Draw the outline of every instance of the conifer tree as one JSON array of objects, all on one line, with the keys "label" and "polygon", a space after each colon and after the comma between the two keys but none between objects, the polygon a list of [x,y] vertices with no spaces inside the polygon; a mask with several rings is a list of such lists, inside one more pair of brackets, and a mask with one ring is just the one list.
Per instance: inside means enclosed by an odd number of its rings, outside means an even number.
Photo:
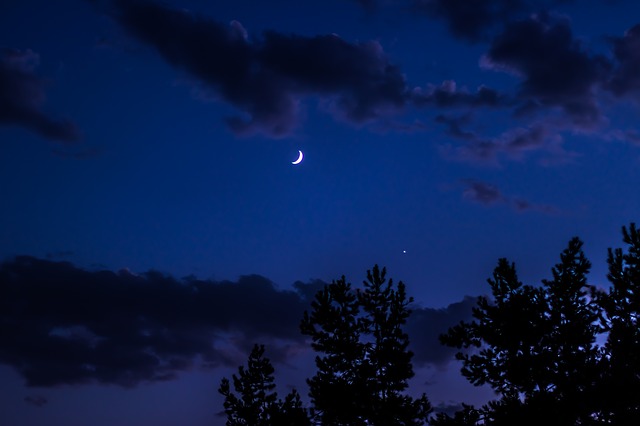
[{"label": "conifer tree", "polygon": [[414,375],[411,363],[412,354],[408,349],[409,339],[403,328],[410,313],[408,306],[413,300],[407,297],[404,284],[400,281],[395,288],[392,280],[386,281],[386,269],[380,270],[377,265],[368,274],[362,290],[354,291],[344,277],[327,286],[317,294],[310,313],[306,312],[301,325],[302,332],[312,338],[312,348],[324,355],[316,357],[317,374],[308,381],[316,421],[323,426],[354,425],[423,425],[432,409],[426,396],[415,399],[403,393],[407,386],[407,381]]},{"label": "conifer tree", "polygon": [[577,237],[570,241],[567,249],[561,255],[561,262],[552,269],[553,280],[543,280],[544,290],[547,305],[545,318],[548,324],[548,330],[541,342],[548,354],[547,358],[543,359],[545,370],[541,369],[539,373],[546,376],[544,380],[548,385],[546,398],[554,402],[558,410],[557,420],[566,424],[588,424],[592,422],[594,409],[598,402],[595,395],[598,376],[599,349],[595,344],[596,337],[602,330],[597,321],[602,314],[602,309],[590,295],[594,293],[594,288],[587,284],[587,275],[591,267],[582,250],[582,243]]},{"label": "conifer tree", "polygon": [[[585,279],[590,266],[581,249],[582,243],[575,237],[561,255],[561,261],[552,269],[553,279],[544,281],[542,287],[525,286],[518,280],[514,264],[510,264],[504,259],[500,260],[490,283],[493,300],[481,296],[473,312],[474,322],[460,324],[441,337],[442,343],[459,348],[474,349],[455,355],[463,363],[462,374],[474,385],[489,384],[501,398],[478,409],[476,420],[491,425],[529,424],[539,425],[551,411],[559,425],[589,424],[595,421],[594,416],[599,353],[594,341],[600,330],[596,323],[600,315],[600,308],[588,295],[591,288]],[[452,419],[442,415],[434,424],[445,424]],[[473,409],[468,407],[467,412],[472,413]]]},{"label": "conifer tree", "polygon": [[240,366],[237,374],[232,376],[235,393],[231,391],[229,381],[226,377],[222,379],[219,391],[225,398],[224,407],[227,418],[226,426],[303,426],[311,424],[306,410],[302,405],[299,394],[294,390],[286,396],[284,401],[277,399],[273,374],[274,369],[268,358],[264,357],[265,345],[255,345],[249,356],[247,368]]},{"label": "conifer tree", "polygon": [[324,356],[316,356],[317,373],[307,381],[310,390],[309,394],[313,407],[312,413],[316,421],[323,425],[331,426],[350,425],[356,426],[365,425],[362,414],[368,408],[366,404],[366,384],[369,373],[365,359],[365,345],[361,342],[358,299],[343,275],[341,279],[333,282],[317,293],[311,305],[311,313],[305,312],[300,326],[302,333],[312,337],[312,348]]},{"label": "conifer tree", "polygon": [[394,287],[392,279],[386,280],[386,268],[380,269],[376,264],[372,271],[367,271],[367,280],[363,282],[363,291],[358,292],[358,301],[363,313],[360,322],[363,335],[371,336],[372,340],[365,344],[366,362],[369,370],[368,393],[371,405],[370,411],[374,420],[368,424],[387,425],[421,425],[432,408],[425,395],[416,400],[401,393],[408,387],[407,381],[414,376],[412,361],[413,353],[408,350],[409,338],[403,329],[410,314],[409,304],[413,302],[413,297],[407,297],[405,284],[401,281]]},{"label": "conifer tree", "polygon": [[600,396],[604,406],[601,414],[604,420],[610,423],[623,426],[640,424],[640,233],[633,222],[628,228],[622,227],[623,241],[627,246],[626,252],[619,248],[608,252],[609,280],[613,285],[607,294],[601,294],[600,300],[605,312],[602,322],[608,334],[601,366],[603,384]]}]

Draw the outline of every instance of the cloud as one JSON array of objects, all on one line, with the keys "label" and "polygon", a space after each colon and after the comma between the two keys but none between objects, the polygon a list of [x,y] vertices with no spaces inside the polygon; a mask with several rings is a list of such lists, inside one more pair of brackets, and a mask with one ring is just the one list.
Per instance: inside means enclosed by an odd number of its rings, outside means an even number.
[{"label": "cloud", "polygon": [[484,86],[480,86],[474,94],[465,89],[458,89],[455,81],[451,80],[444,80],[440,86],[429,85],[425,89],[419,88],[415,88],[411,94],[411,99],[415,105],[420,106],[433,105],[440,108],[459,107],[493,107],[506,106],[510,103],[506,96],[491,88]]},{"label": "cloud", "polygon": [[447,415],[453,417],[456,412],[460,411],[464,408],[463,404],[453,401],[449,401],[445,402],[442,402],[435,406],[434,407],[434,414],[442,413]]},{"label": "cloud", "polygon": [[374,42],[351,44],[335,35],[308,37],[292,35],[283,35],[272,31],[264,33],[264,44],[259,53],[265,67],[287,78],[296,91],[302,93],[309,92],[336,97],[336,112],[344,115],[351,121],[360,123],[379,116],[385,111],[392,111],[404,107],[406,99],[406,84],[400,69],[389,62],[380,43]]},{"label": "cloud", "polygon": [[523,126],[510,129],[495,137],[484,137],[473,131],[463,128],[471,122],[471,114],[465,114],[460,116],[439,115],[435,117],[435,122],[446,125],[448,135],[460,141],[457,145],[448,144],[441,147],[441,153],[446,157],[452,160],[481,165],[498,165],[501,159],[505,158],[519,161],[530,155],[536,154],[539,158],[539,162],[544,165],[557,164],[564,164],[573,160],[575,153],[564,150],[563,139],[560,133],[562,129],[558,126],[542,121]]},{"label": "cloud", "polygon": [[506,201],[506,198],[496,186],[479,181],[468,179],[463,181],[465,188],[463,191],[463,198],[485,205],[489,205]]},{"label": "cloud", "polygon": [[551,205],[543,204],[534,204],[527,200],[518,198],[514,198],[510,201],[512,206],[516,211],[521,212],[531,211],[540,213],[548,215],[557,215],[563,213],[556,207]]},{"label": "cloud", "polygon": [[[148,0],[112,0],[110,14],[131,37],[155,49],[165,61],[188,75],[202,99],[221,101],[236,107],[238,114],[225,120],[236,135],[263,134],[270,137],[287,137],[299,127],[308,101],[317,101],[320,108],[338,120],[359,126],[374,123],[371,129],[415,131],[424,129],[424,124],[398,124],[391,118],[409,108],[463,109],[467,112],[503,108],[525,124],[494,137],[485,137],[464,129],[469,122],[454,121],[451,116],[439,114],[436,121],[447,126],[449,135],[468,142],[460,146],[446,148],[449,155],[468,161],[482,161],[495,164],[500,156],[518,160],[530,152],[543,151],[547,157],[542,163],[564,161],[571,156],[562,149],[561,131],[590,131],[606,122],[597,99],[599,89],[605,85],[617,94],[631,92],[637,64],[633,47],[639,30],[630,30],[624,37],[611,39],[618,65],[612,75],[612,62],[603,56],[592,54],[573,36],[568,20],[545,13],[527,16],[533,7],[530,1],[492,0],[412,0],[415,7],[449,23],[462,38],[475,39],[488,35],[487,30],[501,26],[501,33],[491,32],[490,46],[480,63],[484,68],[516,75],[520,80],[516,93],[510,94],[482,85],[472,91],[450,80],[411,89],[401,69],[391,61],[377,41],[351,43],[334,34],[306,36],[268,31],[254,36],[237,21],[223,24],[201,15]],[[560,0],[548,0],[539,6],[555,5]],[[375,7],[377,2],[367,1],[367,7]]]},{"label": "cloud", "polygon": [[[450,32],[456,38],[474,43],[488,40],[491,35],[504,24],[526,16],[541,10],[548,10],[559,4],[570,3],[575,0],[405,0],[392,2],[410,11],[412,15],[419,14],[445,22]],[[358,3],[368,12],[375,10],[379,5],[392,3],[379,0],[353,0]],[[605,3],[614,3],[619,0],[600,0]]]},{"label": "cloud", "polygon": [[616,67],[607,83],[607,88],[619,97],[627,94],[640,95],[640,24],[637,24],[625,32],[624,37],[611,37],[610,39],[613,49],[613,53],[616,60]]},{"label": "cloud", "polygon": [[410,348],[414,353],[413,361],[417,365],[424,365],[429,364],[442,366],[452,360],[457,350],[440,344],[439,339],[440,335],[447,332],[449,328],[457,324],[461,321],[469,321],[472,317],[472,308],[476,303],[476,298],[467,296],[462,301],[453,303],[442,309],[426,308],[414,308],[406,326],[406,330],[410,338]]},{"label": "cloud", "polygon": [[524,212],[531,211],[551,215],[555,215],[560,213],[559,209],[550,205],[533,203],[523,198],[507,196],[496,186],[485,182],[473,179],[465,179],[461,181],[463,187],[462,196],[466,200],[487,206],[502,204],[507,205],[517,212]]},{"label": "cloud", "polygon": [[602,115],[596,101],[595,90],[607,74],[610,64],[604,57],[590,54],[573,36],[568,20],[555,18],[545,14],[533,16],[525,20],[509,23],[504,32],[496,37],[482,62],[484,67],[517,75],[522,79],[519,92],[519,96],[523,103],[520,113],[529,113],[551,108],[558,108],[566,114],[574,125],[588,127],[598,123]]},{"label": "cloud", "polygon": [[35,74],[35,69],[39,63],[39,56],[31,50],[23,51],[5,48],[0,50],[0,124],[21,126],[48,139],[63,142],[74,142],[80,139],[79,129],[71,122],[56,120],[44,113],[41,108],[45,100],[45,82]]},{"label": "cloud", "polygon": [[[242,277],[236,282],[216,282],[191,279],[182,281],[154,272],[136,275],[129,272],[89,271],[78,268],[67,262],[57,262],[24,256],[4,263],[0,267],[0,362],[14,367],[24,378],[27,385],[45,387],[66,384],[72,385],[93,382],[131,387],[143,381],[160,381],[172,379],[180,372],[197,366],[199,359],[206,365],[238,365],[246,356],[246,348],[259,341],[267,343],[277,359],[287,356],[276,351],[291,351],[291,345],[303,345],[303,339],[298,330],[298,324],[307,305],[294,291],[278,291],[268,279],[256,275]],[[281,349],[275,347],[275,340],[282,342]]]},{"label": "cloud", "polygon": [[[12,366],[25,380],[27,387],[48,387],[94,383],[133,387],[140,383],[171,380],[189,369],[222,365],[235,366],[244,362],[249,351],[255,342],[266,343],[273,361],[286,362],[309,345],[299,331],[299,323],[315,294],[326,284],[318,280],[307,283],[296,282],[294,291],[279,290],[266,278],[255,275],[241,277],[236,282],[203,280],[190,277],[180,280],[153,271],[138,275],[124,269],[118,272],[85,270],[69,263],[21,256],[0,264],[0,363]],[[438,342],[437,337],[451,325],[469,317],[471,301],[466,299],[444,309],[416,308],[407,325],[416,359],[421,364],[439,364],[447,361],[452,352]]]},{"label": "cloud", "polygon": [[469,131],[463,130],[462,126],[469,123],[471,119],[470,115],[468,114],[462,116],[456,117],[452,116],[440,115],[436,116],[434,120],[436,123],[443,124],[447,125],[447,133],[451,136],[455,138],[466,140],[475,140],[478,136],[474,133]]},{"label": "cloud", "polygon": [[223,25],[213,20],[181,10],[173,9],[148,0],[127,1],[115,0],[113,16],[127,32],[141,41],[154,47],[167,62],[189,74],[213,90],[225,101],[239,109],[245,115],[229,118],[228,125],[236,134],[250,134],[258,132],[277,137],[289,134],[297,126],[301,99],[314,96],[329,100],[330,112],[342,119],[358,125],[403,108],[406,102],[406,83],[399,68],[390,63],[378,42],[350,43],[335,35],[327,35],[312,37],[280,34],[274,31],[266,31],[261,38],[251,37],[240,23],[234,21],[229,25]]},{"label": "cloud", "polygon": [[24,401],[28,404],[39,408],[42,407],[48,403],[48,401],[45,397],[39,396],[25,396]]},{"label": "cloud", "polygon": [[45,397],[41,396],[25,396],[24,401],[28,404],[38,408],[42,407],[48,403],[48,401]]},{"label": "cloud", "polygon": [[471,41],[480,41],[488,35],[488,31],[498,24],[508,20],[518,12],[525,10],[526,1],[521,0],[411,0],[415,10],[445,21],[454,36]]},{"label": "cloud", "polygon": [[632,129],[623,130],[619,129],[615,129],[610,132],[604,136],[605,140],[614,141],[620,141],[628,143],[634,145],[640,146],[640,133],[638,130]]}]

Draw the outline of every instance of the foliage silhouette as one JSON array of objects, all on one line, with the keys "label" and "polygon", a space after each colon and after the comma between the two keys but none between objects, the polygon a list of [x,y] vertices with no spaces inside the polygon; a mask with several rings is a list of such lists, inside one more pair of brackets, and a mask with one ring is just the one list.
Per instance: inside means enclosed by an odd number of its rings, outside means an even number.
[{"label": "foliage silhouette", "polygon": [[[609,279],[614,286],[606,293],[586,284],[590,263],[583,254],[581,241],[574,237],[560,256],[560,262],[552,270],[552,280],[544,280],[541,287],[525,286],[518,280],[514,264],[500,258],[490,283],[492,298],[480,297],[473,313],[474,320],[469,323],[462,322],[440,337],[444,344],[466,350],[457,353],[456,358],[462,362],[462,374],[474,385],[488,384],[500,398],[479,408],[468,406],[452,417],[442,413],[432,420],[433,425],[538,425],[549,421],[551,412],[554,423],[568,425],[614,424],[619,425],[640,424],[640,333],[638,319],[640,308],[640,235],[632,223],[629,230],[623,228],[624,242],[630,246],[627,255],[619,249],[609,251]],[[608,332],[605,347],[596,345],[596,338]]]},{"label": "foliage silhouette", "polygon": [[277,399],[273,375],[274,369],[268,358],[264,357],[265,345],[255,345],[249,357],[247,369],[240,365],[237,375],[232,376],[234,388],[239,397],[231,391],[229,379],[223,378],[218,391],[225,397],[224,407],[227,418],[226,426],[263,426],[280,425],[285,426],[310,425],[307,411],[303,406],[299,395],[295,389],[286,396],[284,401]]},{"label": "foliage silhouette", "polygon": [[414,374],[411,360],[413,353],[407,349],[409,340],[403,328],[411,312],[408,306],[414,299],[407,296],[405,285],[400,281],[395,287],[391,279],[387,281],[385,267],[381,271],[376,264],[367,274],[367,280],[363,282],[363,289],[353,290],[343,277],[327,286],[317,294],[311,306],[311,313],[306,312],[301,323],[301,331],[312,338],[312,348],[324,355],[316,357],[317,373],[308,381],[315,422],[324,425],[419,425],[424,424],[432,408],[426,396],[415,399],[402,393],[408,386],[407,382]]},{"label": "foliage silhouette", "polygon": [[[327,285],[315,295],[310,311],[305,313],[300,325],[302,333],[311,337],[311,347],[320,354],[316,357],[316,374],[307,380],[311,405],[311,422],[318,425],[335,426],[383,425],[416,426],[425,424],[432,409],[425,394],[417,399],[405,394],[409,380],[414,374],[411,362],[413,355],[408,349],[409,339],[403,328],[411,312],[408,305],[414,300],[407,296],[405,286],[401,281],[396,285],[386,278],[386,269],[375,266],[368,273],[362,289],[354,290],[344,277]],[[241,397],[231,394],[229,380],[223,379],[219,390],[225,397],[224,405],[228,426],[245,425],[262,425],[310,424],[310,419],[295,391],[282,401],[278,401],[274,389],[273,368],[268,359],[263,357],[264,346],[256,346],[250,356],[247,370],[240,366],[239,376],[233,376],[234,387]]]},{"label": "foliage silhouette", "polygon": [[229,381],[223,378],[219,391],[224,395],[228,426],[243,425],[401,426],[430,424],[436,426],[537,426],[541,424],[630,426],[640,424],[640,232],[633,223],[621,229],[626,249],[609,249],[608,259],[610,289],[603,290],[588,284],[587,278],[591,265],[584,255],[581,240],[573,237],[552,270],[552,278],[538,286],[524,285],[518,279],[515,264],[500,258],[489,283],[492,295],[479,297],[470,322],[461,322],[439,337],[442,343],[459,349],[455,357],[462,363],[461,373],[473,386],[487,385],[495,391],[497,398],[480,407],[465,404],[453,415],[438,413],[430,418],[432,408],[425,394],[416,399],[405,394],[409,379],[414,375],[408,335],[404,331],[413,299],[407,296],[405,284],[386,279],[386,270],[374,265],[361,289],[353,289],[344,277],[325,286],[315,297],[300,324],[301,332],[311,338],[311,346],[317,353],[315,375],[307,380],[311,405],[307,411],[295,390],[280,401],[274,391],[273,368],[264,355],[264,347],[256,345],[249,358],[248,368],[239,367],[239,376],[233,376],[234,387],[240,398],[231,393]]},{"label": "foliage silhouette", "polygon": [[312,412],[316,420],[325,425],[352,425],[356,426],[365,424],[360,415],[368,409],[366,397],[370,367],[364,360],[366,351],[365,345],[360,338],[359,304],[357,296],[343,275],[341,279],[334,281],[316,294],[315,299],[311,304],[312,312],[305,312],[301,325],[301,333],[312,336],[312,347],[316,352],[325,353],[324,357],[316,356],[317,372],[315,376],[307,380],[310,390],[309,394],[313,407]]},{"label": "foliage silhouette", "polygon": [[633,222],[629,228],[623,227],[623,242],[629,247],[625,253],[622,249],[609,249],[608,256],[609,272],[607,278],[613,284],[607,293],[599,293],[599,301],[603,308],[605,314],[602,319],[602,324],[608,335],[601,363],[602,379],[602,391],[600,396],[603,405],[601,415],[604,421],[618,425],[640,425],[640,233]]}]

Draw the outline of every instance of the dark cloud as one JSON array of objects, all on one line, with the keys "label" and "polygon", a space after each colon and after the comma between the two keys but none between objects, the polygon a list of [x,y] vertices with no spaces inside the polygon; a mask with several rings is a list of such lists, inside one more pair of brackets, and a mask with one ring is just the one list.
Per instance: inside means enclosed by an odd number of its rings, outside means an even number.
[{"label": "dark cloud", "polygon": [[316,294],[324,288],[327,283],[321,280],[315,279],[305,283],[301,281],[296,281],[293,286],[302,300],[310,303],[314,299]]},{"label": "dark cloud", "polygon": [[[523,18],[535,12],[552,9],[557,5],[565,3],[571,3],[575,0],[405,0],[393,2],[411,11],[412,15],[419,14],[444,22],[452,34],[457,38],[471,42],[485,41],[506,23]],[[375,10],[378,6],[386,3],[380,0],[353,0],[358,3],[367,11]],[[604,3],[615,3],[619,0],[600,0]]]},{"label": "dark cloud", "polygon": [[[240,23],[221,24],[211,19],[183,10],[173,9],[150,0],[113,0],[111,14],[130,35],[155,49],[169,63],[191,76],[203,94],[203,98],[222,100],[237,108],[241,114],[227,119],[227,124],[238,135],[261,133],[274,137],[287,136],[297,128],[305,100],[318,99],[320,106],[340,120],[359,125],[373,121],[384,129],[422,129],[414,126],[389,125],[389,116],[404,110],[408,106],[477,110],[489,108],[514,108],[516,119],[553,118],[567,129],[592,127],[603,122],[596,96],[597,89],[611,72],[611,63],[602,56],[590,54],[574,37],[568,21],[543,13],[515,21],[505,21],[504,31],[495,37],[482,61],[484,67],[517,75],[521,80],[517,94],[512,96],[482,85],[474,91],[458,87],[454,80],[409,90],[403,72],[390,61],[378,42],[351,43],[334,34],[311,37],[267,31],[260,36],[251,36]],[[457,157],[480,158],[494,162],[498,154],[519,158],[524,152],[549,149],[548,126],[530,124],[493,139],[479,136],[464,130],[462,124],[440,114],[436,121],[446,125],[450,136],[466,139],[470,143],[455,149]],[[445,19],[469,37],[476,37],[486,28],[531,9],[530,2],[499,0],[416,0],[416,6]],[[624,39],[614,40],[620,64],[616,78],[611,78],[609,85],[621,93],[630,84],[634,61],[629,46],[635,33],[630,32]]]},{"label": "dark cloud", "polygon": [[[222,364],[236,365],[246,358],[246,349],[258,341],[268,343],[274,339],[284,342],[283,351],[289,351],[291,345],[303,345],[303,339],[298,330],[298,324],[306,305],[296,292],[279,291],[264,277],[247,275],[236,282],[215,282],[192,279],[182,281],[154,272],[136,275],[124,270],[118,273],[107,271],[85,271],[66,262],[56,262],[24,256],[2,264],[0,268],[0,362],[14,367],[25,379],[28,386],[48,386],[94,382],[133,387],[141,381],[169,380],[181,371],[194,367],[198,359],[210,366]],[[274,360],[287,355],[275,353]]]},{"label": "dark cloud", "polygon": [[437,365],[443,365],[452,360],[456,350],[439,343],[439,336],[461,321],[469,321],[472,317],[472,308],[476,303],[476,299],[472,297],[465,297],[462,301],[453,303],[442,309],[426,308],[414,308],[408,321],[406,330],[410,337],[410,348],[414,353],[414,362],[418,365],[432,364]]},{"label": "dark cloud", "polygon": [[452,401],[447,402],[442,402],[434,407],[434,414],[442,413],[447,415],[453,417],[455,413],[463,409],[465,407],[460,403]]},{"label": "dark cloud", "polygon": [[447,133],[451,136],[455,138],[474,141],[477,137],[475,133],[465,130],[464,131],[462,127],[470,122],[471,118],[470,115],[467,114],[462,116],[457,117],[453,116],[439,115],[434,118],[436,123],[443,124],[447,126]]},{"label": "dark cloud", "polygon": [[39,61],[39,55],[29,50],[23,51],[5,48],[0,50],[0,124],[21,126],[48,139],[64,142],[73,142],[79,140],[80,136],[78,130],[74,124],[68,121],[61,121],[51,118],[41,110],[43,104],[45,100],[45,82],[34,73]]},{"label": "dark cloud", "polygon": [[535,125],[527,128],[516,129],[507,133],[501,138],[503,149],[511,154],[516,155],[525,151],[533,150],[537,149],[544,144],[545,140],[549,136],[546,128],[541,125]]},{"label": "dark cloud", "polygon": [[412,0],[414,9],[445,21],[454,36],[471,41],[478,41],[484,39],[488,34],[488,30],[499,24],[508,20],[518,12],[525,10],[526,1],[521,0]]},{"label": "dark cloud", "polygon": [[519,212],[525,212],[529,211],[536,212],[548,215],[558,215],[562,213],[557,207],[551,205],[543,204],[535,204],[528,201],[524,199],[515,198],[511,200],[512,207]]},{"label": "dark cloud", "polygon": [[633,94],[637,97],[640,93],[640,24],[639,24],[626,31],[623,37],[614,37],[610,38],[613,47],[613,51],[616,61],[616,67],[610,79],[607,84],[607,88],[612,91],[615,95],[620,96],[627,94]]},{"label": "dark cloud", "polygon": [[442,149],[444,155],[454,160],[478,164],[498,164],[500,159],[504,157],[513,160],[520,160],[530,153],[544,153],[541,163],[554,163],[566,162],[571,155],[562,148],[563,139],[554,128],[544,123],[534,123],[526,127],[519,127],[508,130],[496,137],[490,138],[483,137],[473,131],[464,128],[471,123],[471,114],[466,114],[459,116],[439,115],[435,117],[435,122],[446,126],[446,131],[448,135],[463,142],[455,146],[449,144]]},{"label": "dark cloud", "polygon": [[48,401],[45,397],[35,395],[37,396],[25,396],[24,401],[28,404],[37,407],[42,407],[48,403]]},{"label": "dark cloud", "polygon": [[482,204],[489,205],[506,201],[506,199],[499,189],[496,186],[480,181],[468,179],[463,181],[465,188],[462,195],[465,199]]},{"label": "dark cloud", "polygon": [[[155,272],[138,275],[124,269],[118,272],[85,270],[67,263],[22,256],[0,264],[0,363],[10,365],[20,373],[28,386],[45,387],[98,383],[132,387],[140,383],[171,380],[181,372],[194,368],[222,365],[235,366],[244,361],[254,342],[266,343],[270,358],[276,362],[286,362],[308,346],[299,330],[299,323],[315,293],[325,285],[323,281],[296,282],[294,291],[280,291],[264,277],[254,275],[241,277],[237,282],[201,280],[191,277],[180,280]],[[442,309],[416,308],[407,325],[417,363],[445,363],[453,352],[439,343],[436,337],[450,326],[469,317],[471,298]]]},{"label": "dark cloud", "polygon": [[461,181],[463,188],[462,193],[462,197],[467,200],[484,205],[489,206],[499,204],[507,205],[517,212],[525,212],[529,211],[534,212],[551,215],[555,215],[560,213],[559,209],[550,205],[533,203],[525,199],[517,197],[511,197],[506,195],[496,186],[485,182],[473,179],[466,179]]},{"label": "dark cloud", "polygon": [[406,84],[400,70],[390,63],[378,42],[350,43],[335,35],[308,37],[280,34],[273,31],[265,32],[262,40],[250,37],[240,23],[234,21],[229,25],[223,25],[210,19],[181,10],[172,9],[151,1],[134,1],[115,0],[113,16],[131,35],[152,46],[172,65],[187,72],[220,95],[224,99],[247,115],[229,119],[228,124],[234,132],[241,134],[260,132],[273,136],[284,136],[293,130],[297,124],[299,104],[302,97],[313,96],[329,99],[330,111],[351,122],[362,123],[403,107],[406,101]]},{"label": "dark cloud", "polygon": [[508,24],[504,32],[495,38],[483,61],[485,67],[512,73],[522,78],[519,94],[525,105],[524,111],[530,112],[543,108],[560,108],[576,125],[587,126],[595,124],[600,118],[600,113],[595,97],[595,89],[607,74],[610,64],[604,57],[592,55],[574,38],[568,21],[564,19],[555,19],[546,14],[542,14]]},{"label": "dark cloud", "polygon": [[308,37],[285,35],[270,31],[264,34],[264,43],[259,53],[262,65],[278,74],[286,77],[297,93],[311,92],[326,95],[336,95],[337,112],[345,114],[348,119],[359,123],[379,116],[381,112],[402,108],[406,100],[406,84],[399,68],[389,63],[380,44],[376,42],[352,44],[335,35]]}]

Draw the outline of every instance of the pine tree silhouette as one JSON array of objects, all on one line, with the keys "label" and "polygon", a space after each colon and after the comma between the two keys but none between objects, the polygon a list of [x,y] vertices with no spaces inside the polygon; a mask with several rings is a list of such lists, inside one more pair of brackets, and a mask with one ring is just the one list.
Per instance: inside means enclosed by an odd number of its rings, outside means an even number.
[{"label": "pine tree silhouette", "polygon": [[322,425],[399,425],[423,425],[431,411],[431,406],[425,395],[417,400],[403,393],[407,386],[407,381],[414,375],[411,363],[412,354],[408,349],[409,339],[403,328],[410,313],[408,306],[414,299],[407,297],[404,284],[400,282],[394,287],[392,279],[387,282],[385,267],[381,271],[377,265],[368,273],[362,290],[354,291],[344,277],[327,286],[317,294],[310,313],[306,312],[301,324],[301,331],[312,338],[312,348],[324,355],[316,357],[317,373],[308,381],[315,420]]},{"label": "pine tree silhouette", "polygon": [[607,294],[600,294],[600,300],[605,312],[602,323],[608,334],[601,363],[602,379],[602,391],[599,396],[603,402],[602,418],[610,424],[625,426],[640,425],[640,233],[633,222],[628,228],[622,227],[623,241],[627,246],[626,252],[619,248],[608,252],[609,280],[613,285]]},{"label": "pine tree silhouette", "polygon": [[[601,330],[596,323],[601,314],[599,306],[587,295],[593,292],[585,279],[591,265],[582,253],[582,242],[575,237],[561,255],[561,261],[552,269],[553,279],[543,281],[542,288],[524,285],[518,280],[514,264],[500,258],[491,280],[492,300],[481,296],[473,313],[474,321],[457,325],[440,338],[442,342],[450,346],[474,350],[457,353],[456,357],[463,362],[462,373],[473,385],[489,384],[501,398],[478,409],[467,407],[465,415],[458,415],[460,421],[465,418],[474,424],[509,425],[539,425],[548,420],[551,412],[555,423],[566,425],[594,423],[594,404],[597,392],[599,351],[595,343],[596,336]],[[453,418],[443,415],[436,419],[434,424],[450,424]]]},{"label": "pine tree silhouette", "polygon": [[239,367],[237,377],[234,373],[232,378],[235,391],[238,395],[234,394],[230,388],[229,379],[223,378],[218,391],[225,397],[224,408],[227,415],[226,426],[271,426],[280,425],[284,426],[311,425],[306,410],[302,405],[299,394],[294,390],[286,396],[284,401],[278,400],[273,375],[274,369],[268,358],[264,357],[265,345],[255,345],[248,359],[247,368]]},{"label": "pine tree silhouette", "polygon": [[[539,286],[523,285],[519,280],[513,263],[501,258],[489,282],[491,297],[479,297],[470,322],[461,322],[440,336],[442,343],[460,349],[455,358],[462,362],[461,374],[473,385],[489,385],[499,397],[478,408],[465,404],[453,415],[440,413],[428,420],[432,408],[426,396],[415,399],[405,394],[409,379],[414,375],[408,335],[402,330],[411,313],[409,306],[413,301],[402,282],[395,285],[377,265],[369,271],[361,289],[354,290],[344,277],[327,285],[317,293],[300,325],[302,333],[310,337],[316,353],[316,374],[308,380],[311,407],[308,412],[295,390],[281,401],[274,392],[273,367],[264,356],[264,346],[254,346],[247,369],[240,367],[238,376],[232,376],[237,396],[230,391],[230,381],[223,379],[219,391],[224,395],[228,426],[244,425],[401,426],[430,424],[436,426],[538,426],[542,424],[635,426],[640,424],[640,233],[634,223],[622,229],[627,250],[609,249],[608,257],[610,289],[602,291],[588,284],[587,275],[591,267],[582,250],[582,242],[577,238],[572,239],[551,271],[553,276]],[[597,345],[598,336],[607,339],[603,347]]]}]

